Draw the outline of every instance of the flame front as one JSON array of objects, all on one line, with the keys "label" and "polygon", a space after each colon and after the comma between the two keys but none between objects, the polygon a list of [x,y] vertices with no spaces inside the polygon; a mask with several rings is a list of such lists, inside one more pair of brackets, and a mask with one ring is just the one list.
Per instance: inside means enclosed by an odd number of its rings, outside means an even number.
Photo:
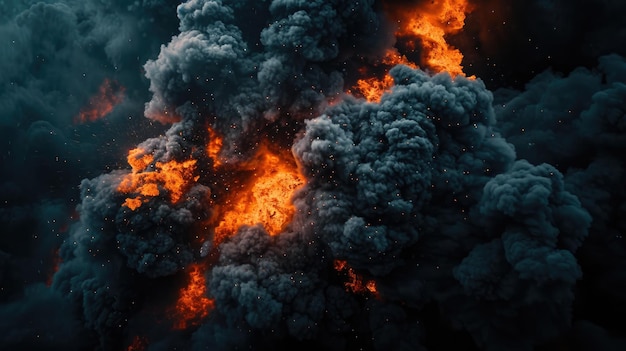
[{"label": "flame front", "polygon": [[126,348],[126,351],[144,351],[148,344],[148,340],[144,337],[139,336],[135,336],[132,341],[130,345]]},{"label": "flame front", "polygon": [[422,57],[423,64],[436,72],[448,72],[453,76],[464,75],[461,64],[463,56],[459,50],[449,45],[445,39],[446,35],[458,33],[464,27],[466,15],[472,10],[468,0],[444,0],[429,2],[411,9],[401,8],[391,9],[391,16],[395,18],[399,25],[396,35],[405,38],[414,44],[415,39],[420,40],[423,52]]},{"label": "flame front", "polygon": [[133,210],[139,207],[151,197],[159,196],[161,192],[161,188],[168,192],[172,203],[178,202],[192,181],[196,181],[198,177],[194,175],[196,160],[192,159],[180,162],[173,160],[166,162],[154,162],[154,170],[150,170],[153,160],[153,156],[149,154],[144,150],[140,148],[136,148],[130,151],[127,159],[132,171],[122,179],[117,189],[120,192],[128,194],[135,194],[135,197],[130,197],[126,199],[123,205]]},{"label": "flame front", "polygon": [[90,98],[88,105],[79,112],[75,119],[75,123],[83,123],[96,121],[106,116],[113,110],[115,106],[123,101],[125,88],[114,81],[107,79],[106,78],[100,86],[97,94]]},{"label": "flame front", "polygon": [[[395,35],[404,40],[412,51],[421,43],[421,53],[420,64],[436,73],[447,71],[452,76],[464,75],[462,64],[463,56],[459,50],[449,45],[446,40],[446,35],[458,33],[464,27],[466,15],[472,8],[467,0],[446,0],[442,1],[434,1],[408,8],[404,5],[392,4],[385,3],[385,9],[391,21],[399,25]],[[379,102],[383,94],[391,89],[393,85],[393,79],[388,72],[391,67],[400,64],[406,65],[412,68],[418,68],[418,65],[399,52],[397,48],[388,49],[381,61],[374,66],[385,66],[385,74],[382,78],[376,77],[360,78],[352,90],[365,98],[368,102]],[[367,75],[368,70],[364,68],[361,73]]]},{"label": "flame front", "polygon": [[253,171],[252,178],[246,189],[234,191],[227,198],[224,203],[224,210],[215,231],[213,242],[216,246],[226,238],[235,234],[240,226],[262,224],[269,234],[274,235],[279,234],[290,221],[296,209],[291,202],[292,193],[306,182],[303,175],[299,173],[296,163],[283,155],[273,152],[267,146],[261,145],[254,158],[246,166]]},{"label": "flame front", "polygon": [[188,284],[180,289],[178,298],[175,305],[175,309],[173,313],[174,325],[175,329],[183,330],[193,326],[197,326],[210,312],[214,307],[214,301],[207,297],[206,279],[204,275],[205,267],[199,263],[188,266]]}]

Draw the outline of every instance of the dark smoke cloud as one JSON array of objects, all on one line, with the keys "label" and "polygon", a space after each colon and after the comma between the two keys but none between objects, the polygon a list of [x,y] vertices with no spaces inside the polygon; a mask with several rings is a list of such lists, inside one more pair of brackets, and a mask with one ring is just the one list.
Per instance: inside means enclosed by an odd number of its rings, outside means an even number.
[{"label": "dark smoke cloud", "polygon": [[[586,235],[591,219],[576,197],[564,189],[563,176],[550,165],[533,166],[526,161],[513,162],[513,147],[494,131],[495,117],[490,94],[481,82],[459,78],[453,81],[445,74],[429,77],[424,73],[397,66],[392,70],[397,86],[379,104],[347,103],[308,123],[305,136],[294,147],[310,179],[311,191],[309,201],[315,224],[313,229],[328,245],[333,255],[384,280],[388,276],[405,281],[413,281],[424,293],[386,291],[383,284],[382,296],[418,306],[435,299],[442,307],[447,318],[470,332],[480,347],[487,349],[519,348],[530,349],[533,344],[556,336],[567,328],[574,284],[580,276],[580,270],[573,254]],[[526,316],[520,321],[520,314],[536,305],[542,307],[545,315]],[[543,320],[553,330],[534,327]],[[425,266],[429,273],[409,268],[413,266]],[[458,241],[452,246],[445,239]]]},{"label": "dark smoke cloud", "polygon": [[626,255],[626,249],[622,237],[625,225],[622,215],[626,191],[621,180],[626,170],[622,151],[626,142],[624,138],[624,92],[626,61],[619,55],[600,56],[598,67],[592,70],[580,68],[564,76],[548,71],[529,82],[523,92],[501,91],[498,106],[498,115],[502,132],[515,146],[519,155],[535,162],[551,162],[565,175],[565,187],[577,196],[593,218],[588,236],[577,255],[582,265],[583,278],[578,287],[580,303],[576,312],[583,318],[587,318],[606,327],[612,332],[618,330],[614,324],[601,317],[601,313],[612,313],[623,310],[624,296],[620,293],[626,281],[623,271]]},{"label": "dark smoke cloud", "polygon": [[[0,218],[0,349],[125,349],[137,338],[145,338],[149,350],[188,349],[223,349],[440,350],[458,348],[471,350],[622,349],[626,338],[622,327],[606,316],[626,312],[624,223],[624,132],[626,64],[622,45],[621,3],[606,1],[476,1],[465,30],[449,39],[465,54],[464,66],[479,79],[430,74],[401,65],[390,70],[396,86],[377,103],[369,103],[343,93],[359,78],[358,68],[374,64],[395,41],[381,1],[262,1],[190,0],[181,4],[167,1],[3,1],[0,34],[9,49],[0,52],[0,139],[3,143]],[[221,155],[233,168],[247,160],[262,139],[293,152],[308,183],[293,196],[297,212],[285,232],[272,236],[260,225],[244,226],[217,247],[203,248],[198,239],[213,235],[209,223],[236,172],[215,173],[205,150],[209,126],[226,139]],[[158,163],[194,161],[198,181],[184,188],[182,200],[172,204],[170,191],[163,187],[134,210],[122,204],[128,196],[117,189],[130,172],[125,161],[127,150],[137,147],[153,159],[141,172],[154,172]],[[182,331],[172,330],[171,309],[191,263],[207,264],[207,290],[216,307],[200,325]],[[123,102],[102,120],[76,125],[75,118],[107,77],[125,88]],[[363,281],[375,281],[377,293],[346,290],[347,273],[334,270],[335,260],[344,260]]]},{"label": "dark smoke cloud", "polygon": [[[121,155],[132,145],[146,136],[124,128],[156,130],[140,118],[147,95],[147,82],[141,78],[141,64],[158,52],[159,45],[176,30],[176,18],[169,11],[162,13],[162,6],[167,2],[137,2],[129,7],[125,2],[43,1],[3,1],[0,22],[0,37],[5,48],[0,55],[0,138],[2,142],[0,199],[0,245],[2,273],[0,280],[3,323],[1,349],[82,349],[90,342],[81,319],[71,312],[78,308],[60,291],[44,287],[43,283],[50,283],[62,241],[67,240],[71,224],[77,217],[75,208],[80,198],[78,186],[82,178],[95,176],[104,170],[119,167]],[[74,120],[106,77],[126,87],[124,100],[102,121],[78,125]],[[160,19],[159,29],[146,33],[156,18]]]},{"label": "dark smoke cloud", "polygon": [[[174,120],[170,112],[187,101],[226,138],[224,155],[234,157],[242,152],[242,139],[259,139],[255,128],[262,128],[280,118],[299,119],[316,116],[326,105],[327,100],[343,90],[342,63],[338,58],[355,49],[339,45],[357,35],[372,35],[375,44],[381,18],[373,10],[369,1],[339,3],[275,1],[267,8],[247,2],[235,2],[226,6],[222,1],[189,1],[178,7],[181,33],[174,37],[161,51],[157,59],[145,63],[146,75],[150,80],[153,97],[146,106],[147,117],[159,120]],[[251,6],[250,10],[268,15],[267,23],[259,23],[258,31],[248,35],[249,28],[241,26],[234,14],[237,10],[245,15],[244,6]],[[354,47],[361,41],[355,40]]]}]

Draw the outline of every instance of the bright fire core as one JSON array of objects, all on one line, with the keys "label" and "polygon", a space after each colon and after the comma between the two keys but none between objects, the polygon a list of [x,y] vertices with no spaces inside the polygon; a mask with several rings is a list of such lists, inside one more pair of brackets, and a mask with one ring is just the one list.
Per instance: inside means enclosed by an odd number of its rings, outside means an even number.
[{"label": "bright fire core", "polygon": [[198,177],[194,176],[196,160],[191,159],[181,162],[174,160],[167,162],[155,162],[153,171],[149,169],[153,161],[153,156],[140,148],[136,148],[130,151],[127,159],[132,168],[132,172],[124,177],[120,183],[117,190],[122,193],[136,195],[126,199],[123,205],[134,211],[150,198],[160,195],[162,189],[168,192],[172,203],[178,202],[189,185],[191,180],[196,181]]},{"label": "bright fire core", "polygon": [[453,77],[465,75],[462,68],[463,53],[446,42],[446,36],[457,33],[464,28],[466,15],[473,10],[468,0],[443,0],[418,3],[411,5],[385,2],[385,10],[390,20],[398,25],[395,36],[403,40],[410,51],[414,51],[419,45],[421,52],[419,65],[411,61],[394,47],[387,50],[384,57],[373,66],[386,68],[386,73],[383,77],[368,76],[368,70],[364,67],[362,73],[367,77],[359,79],[352,90],[358,93],[369,102],[380,102],[382,95],[390,90],[393,85],[393,79],[388,72],[391,67],[401,64],[414,68],[421,66],[436,73],[447,72]]},{"label": "bright fire core", "polygon": [[420,40],[423,52],[422,59],[427,66],[436,72],[445,71],[454,76],[463,74],[461,63],[464,55],[457,49],[447,43],[445,36],[459,32],[464,27],[466,15],[472,10],[468,0],[444,0],[428,2],[415,8],[406,10],[394,9],[392,16],[396,17],[400,27],[395,35],[413,40],[413,38]]},{"label": "bright fire core", "polygon": [[207,289],[204,274],[205,268],[200,264],[195,264],[188,267],[188,284],[180,290],[178,299],[175,306],[174,318],[175,322],[174,328],[181,330],[186,329],[191,326],[197,325],[207,316],[214,306],[214,301],[210,299],[206,296]]},{"label": "bright fire core", "polygon": [[285,157],[275,153],[265,146],[261,146],[259,150],[247,167],[254,172],[248,190],[233,192],[225,202],[224,209],[218,225],[215,229],[214,244],[218,245],[226,238],[235,234],[238,228],[244,225],[262,224],[269,234],[274,235],[279,234],[290,221],[296,209],[291,202],[291,196],[305,181],[304,176],[300,174],[293,158]]}]

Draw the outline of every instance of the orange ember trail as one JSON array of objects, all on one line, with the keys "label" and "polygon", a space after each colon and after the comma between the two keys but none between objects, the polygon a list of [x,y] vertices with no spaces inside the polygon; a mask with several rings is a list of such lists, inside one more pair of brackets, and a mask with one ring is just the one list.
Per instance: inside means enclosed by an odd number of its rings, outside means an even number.
[{"label": "orange ember trail", "polygon": [[254,171],[248,190],[234,192],[226,199],[222,216],[218,225],[215,229],[213,243],[217,246],[226,238],[235,234],[240,226],[262,224],[269,234],[275,235],[281,232],[290,221],[295,212],[295,208],[290,200],[292,193],[305,183],[305,177],[299,173],[296,163],[288,158],[272,152],[267,146],[261,146],[257,153],[246,167]]},{"label": "orange ember trail", "polygon": [[364,281],[363,277],[356,273],[352,268],[348,266],[346,261],[337,259],[334,262],[334,269],[338,272],[346,274],[348,279],[344,284],[346,290],[355,293],[371,293],[376,297],[380,296],[378,294],[376,283],[374,280],[370,280]]},{"label": "orange ember trail", "polygon": [[102,118],[109,114],[113,110],[115,106],[123,101],[125,88],[117,83],[116,81],[112,81],[106,78],[103,83],[100,85],[98,93],[94,96],[90,98],[88,105],[79,112],[74,121],[76,123],[81,123],[92,122]]},{"label": "orange ember trail", "polygon": [[155,162],[153,171],[148,169],[153,161],[153,156],[146,153],[146,151],[140,148],[135,148],[129,152],[128,158],[128,162],[132,169],[131,173],[125,176],[120,183],[117,189],[120,192],[127,194],[135,194],[135,197],[130,197],[126,199],[123,205],[133,210],[139,207],[151,197],[159,196],[162,188],[169,193],[172,204],[178,202],[182,196],[186,188],[190,186],[191,181],[196,181],[198,177],[194,176],[196,160],[192,159],[180,162],[174,160],[166,162]]},{"label": "orange ember trail", "polygon": [[173,311],[174,325],[174,329],[183,330],[193,326],[197,326],[210,312],[214,307],[214,301],[206,296],[207,291],[206,284],[206,280],[204,274],[204,269],[201,264],[194,264],[188,267],[189,281],[187,285],[180,290],[178,299],[175,305],[175,310]]}]

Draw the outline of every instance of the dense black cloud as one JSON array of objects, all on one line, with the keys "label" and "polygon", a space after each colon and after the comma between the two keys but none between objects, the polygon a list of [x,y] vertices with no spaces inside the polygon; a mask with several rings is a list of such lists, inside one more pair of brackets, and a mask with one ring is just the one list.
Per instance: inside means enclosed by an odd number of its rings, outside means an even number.
[{"label": "dense black cloud", "polygon": [[[386,275],[416,285],[422,292],[387,291],[381,286],[381,296],[418,306],[435,299],[441,304],[447,318],[468,330],[480,346],[486,349],[518,348],[529,349],[533,344],[556,336],[568,328],[574,283],[581,275],[573,254],[586,235],[591,219],[576,197],[564,189],[563,176],[550,165],[534,166],[525,161],[512,162],[514,157],[513,147],[494,131],[495,117],[490,94],[479,81],[458,78],[453,81],[445,74],[429,77],[424,73],[397,66],[392,70],[397,86],[377,104],[367,104],[357,101],[329,110],[327,116],[308,122],[305,137],[296,144],[295,149],[310,180],[309,209],[316,224],[312,230],[327,243],[333,255],[386,281]],[[535,304],[541,305],[545,313],[521,318],[520,313]],[[540,333],[532,329],[541,321],[547,321]],[[415,271],[412,266],[430,267]],[[452,246],[445,239],[457,241]],[[527,296],[536,296],[529,302]]]},{"label": "dense black cloud", "polygon": [[487,174],[503,172],[514,157],[513,149],[492,130],[494,115],[490,102],[491,95],[480,82],[462,78],[452,81],[447,74],[438,75],[431,79],[426,74],[414,71],[406,67],[398,66],[391,71],[398,84],[392,94],[383,97],[380,104],[365,104],[361,101],[350,100],[327,112],[331,118],[320,117],[308,122],[305,136],[294,147],[310,180],[312,190],[311,211],[319,226],[319,235],[331,237],[329,244],[335,255],[342,258],[355,257],[357,266],[374,271],[379,263],[382,271],[392,268],[402,248],[413,245],[418,240],[420,223],[431,201],[445,201],[472,195],[483,185]]},{"label": "dense black cloud", "polygon": [[[0,134],[3,145],[0,191],[0,285],[0,348],[120,350],[136,342],[147,349],[364,349],[441,350],[449,348],[503,350],[623,348],[626,335],[606,315],[625,312],[626,248],[623,241],[625,204],[624,169],[626,74],[619,3],[475,0],[464,31],[448,39],[465,53],[464,67],[478,79],[428,73],[399,65],[389,71],[396,85],[375,104],[345,93],[364,71],[382,69],[375,65],[396,42],[381,1],[262,1],[190,0],[181,4],[167,1],[3,1],[7,8],[0,16],[0,36],[9,49],[0,53]],[[239,172],[262,141],[292,152],[307,182],[294,196],[295,216],[281,234],[271,235],[260,225],[244,226],[218,246],[210,242],[221,200],[252,172]],[[183,331],[172,327],[172,305],[192,263],[204,265],[207,293],[216,306],[207,317]],[[181,173],[189,181],[176,190],[157,180],[147,196],[119,187],[133,177],[157,176],[165,164],[190,162]],[[88,105],[106,78],[123,100],[101,120],[78,123],[75,116]],[[229,167],[217,171],[204,146],[212,139],[207,126],[225,138],[220,157]],[[376,291],[350,289],[350,278],[375,284]],[[136,147],[135,159],[134,170],[126,169],[126,152]],[[335,269],[338,259],[351,268],[349,272]]]},{"label": "dense black cloud", "polygon": [[616,326],[600,316],[604,313],[614,313],[616,309],[623,310],[624,298],[619,292],[626,281],[623,271],[626,248],[622,239],[625,226],[622,216],[626,191],[621,180],[625,172],[625,165],[622,150],[626,146],[624,136],[624,84],[626,63],[623,57],[614,55],[600,57],[598,67],[592,70],[579,68],[568,75],[559,75],[548,71],[529,82],[523,92],[500,91],[497,108],[501,131],[515,146],[519,155],[535,162],[551,162],[565,175],[565,187],[579,198],[583,206],[593,218],[588,236],[577,255],[582,265],[583,278],[579,286],[580,302],[577,313],[615,331]]}]

